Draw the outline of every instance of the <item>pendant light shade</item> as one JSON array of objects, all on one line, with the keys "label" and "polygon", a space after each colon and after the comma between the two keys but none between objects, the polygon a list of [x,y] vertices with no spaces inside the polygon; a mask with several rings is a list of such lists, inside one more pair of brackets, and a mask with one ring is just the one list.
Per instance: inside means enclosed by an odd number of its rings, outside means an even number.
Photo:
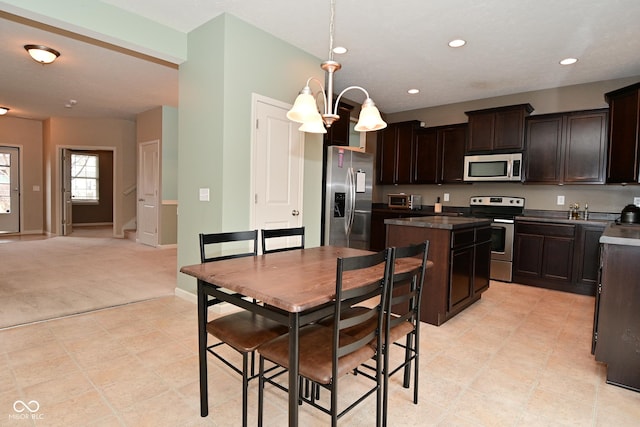
[{"label": "pendant light shade", "polygon": [[305,123],[311,120],[315,120],[316,116],[321,120],[316,102],[312,95],[309,86],[306,86],[297,97],[291,110],[286,115],[289,120],[300,123]]},{"label": "pendant light shade", "polygon": [[367,98],[362,106],[358,121],[354,129],[360,132],[374,131],[383,129],[387,127],[387,124],[382,119],[380,113],[375,104],[370,98]]},{"label": "pendant light shade", "polygon": [[308,133],[323,134],[327,133],[324,123],[320,114],[316,112],[317,119],[312,120],[308,121],[302,124],[299,128],[299,130]]},{"label": "pendant light shade", "polygon": [[56,58],[60,56],[59,52],[53,49],[46,46],[38,45],[33,45],[29,44],[24,46],[24,47],[33,59],[37,62],[44,64],[48,64],[53,62]]}]

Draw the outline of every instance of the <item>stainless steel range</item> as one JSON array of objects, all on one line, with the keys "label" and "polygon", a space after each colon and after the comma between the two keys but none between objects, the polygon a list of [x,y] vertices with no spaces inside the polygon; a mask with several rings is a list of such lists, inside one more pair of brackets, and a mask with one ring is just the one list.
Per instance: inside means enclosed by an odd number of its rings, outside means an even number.
[{"label": "stainless steel range", "polygon": [[470,198],[470,210],[471,216],[482,218],[488,218],[492,219],[491,267],[490,272],[490,279],[509,282],[512,281],[513,246],[514,240],[514,218],[522,214],[524,207],[524,198],[518,197],[488,196],[478,196]]}]

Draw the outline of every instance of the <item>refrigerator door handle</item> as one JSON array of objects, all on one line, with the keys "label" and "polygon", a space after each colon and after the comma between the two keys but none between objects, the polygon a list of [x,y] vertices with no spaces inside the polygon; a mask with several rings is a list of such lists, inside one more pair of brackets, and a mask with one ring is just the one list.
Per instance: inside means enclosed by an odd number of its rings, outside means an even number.
[{"label": "refrigerator door handle", "polygon": [[349,167],[347,171],[347,188],[348,200],[346,201],[345,214],[345,232],[348,243],[352,228],[354,219],[355,211],[355,185],[353,168]]}]

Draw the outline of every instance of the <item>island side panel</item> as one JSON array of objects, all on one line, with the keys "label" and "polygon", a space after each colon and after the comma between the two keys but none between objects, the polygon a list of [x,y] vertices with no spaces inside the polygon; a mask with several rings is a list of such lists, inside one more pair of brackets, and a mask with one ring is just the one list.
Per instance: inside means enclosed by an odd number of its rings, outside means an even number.
[{"label": "island side panel", "polygon": [[386,224],[386,245],[397,247],[420,243],[428,239],[430,243],[428,255],[428,260],[433,261],[433,266],[427,270],[422,296],[421,307],[421,321],[438,326],[446,321],[448,294],[448,283],[450,259],[450,230]]}]

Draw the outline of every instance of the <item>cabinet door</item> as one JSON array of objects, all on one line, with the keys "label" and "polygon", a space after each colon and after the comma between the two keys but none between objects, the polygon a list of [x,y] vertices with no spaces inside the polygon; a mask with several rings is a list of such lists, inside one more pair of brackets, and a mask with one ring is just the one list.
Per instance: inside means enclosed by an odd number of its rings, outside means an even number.
[{"label": "cabinet door", "polygon": [[489,242],[479,243],[475,248],[474,273],[473,288],[475,294],[489,287],[490,279],[491,241],[487,241]]},{"label": "cabinet door", "polygon": [[517,233],[514,242],[514,259],[513,270],[514,276],[517,275],[525,277],[540,277],[542,270],[542,259],[544,240],[544,236],[540,235]]},{"label": "cabinet door", "polygon": [[377,161],[377,166],[378,182],[382,184],[394,184],[396,179],[395,173],[396,167],[396,130],[394,126],[390,125],[378,134]]},{"label": "cabinet door", "polygon": [[599,240],[604,230],[604,226],[581,226],[577,241],[575,265],[575,280],[577,285],[585,288],[583,293],[587,293],[591,295],[595,295],[600,272],[599,265],[599,255],[600,247]]},{"label": "cabinet door", "polygon": [[525,182],[557,183],[561,181],[562,131],[563,120],[561,115],[551,115],[538,118],[533,117],[527,118],[526,135],[526,140],[527,150],[525,158]]},{"label": "cabinet door", "polygon": [[471,297],[472,293],[473,279],[473,269],[474,249],[473,245],[465,248],[452,251],[450,271],[449,302],[449,311],[453,310],[459,305]]},{"label": "cabinet door", "polygon": [[544,239],[542,265],[542,278],[557,281],[565,282],[569,284],[572,280],[573,254],[574,239],[570,238],[551,236],[545,236]]},{"label": "cabinet door", "polygon": [[404,123],[397,127],[396,138],[397,149],[396,168],[396,184],[408,184],[412,182],[412,176],[414,136],[414,127],[412,123],[404,124]]},{"label": "cabinet door", "polygon": [[444,128],[440,130],[438,135],[442,154],[441,170],[439,182],[446,183],[459,183],[463,182],[464,168],[464,157],[467,135],[467,124]]},{"label": "cabinet door", "polygon": [[324,137],[327,145],[349,146],[350,122],[350,114],[353,107],[346,104],[340,103],[338,109],[338,114],[341,118],[333,123],[332,126],[327,129],[327,132]]},{"label": "cabinet door", "polygon": [[495,129],[493,150],[515,150],[519,151],[523,149],[524,143],[524,111],[520,109],[501,111],[495,113]]},{"label": "cabinet door", "polygon": [[605,177],[608,115],[606,111],[569,114],[565,118],[564,149],[564,172],[563,181],[570,183],[605,183]]},{"label": "cabinet door", "polygon": [[477,113],[469,116],[468,127],[469,125],[469,137],[467,143],[467,152],[488,151],[493,150],[493,146],[495,123],[495,113]]},{"label": "cabinet door", "polygon": [[610,123],[607,182],[612,183],[624,183],[639,182],[639,166],[640,154],[637,149],[639,140],[638,130],[640,110],[638,88],[629,92],[618,95],[610,100]]},{"label": "cabinet door", "polygon": [[436,129],[424,129],[417,132],[415,137],[414,164],[414,177],[413,182],[417,184],[433,184],[438,183],[439,167],[441,154],[438,142],[438,133]]}]

